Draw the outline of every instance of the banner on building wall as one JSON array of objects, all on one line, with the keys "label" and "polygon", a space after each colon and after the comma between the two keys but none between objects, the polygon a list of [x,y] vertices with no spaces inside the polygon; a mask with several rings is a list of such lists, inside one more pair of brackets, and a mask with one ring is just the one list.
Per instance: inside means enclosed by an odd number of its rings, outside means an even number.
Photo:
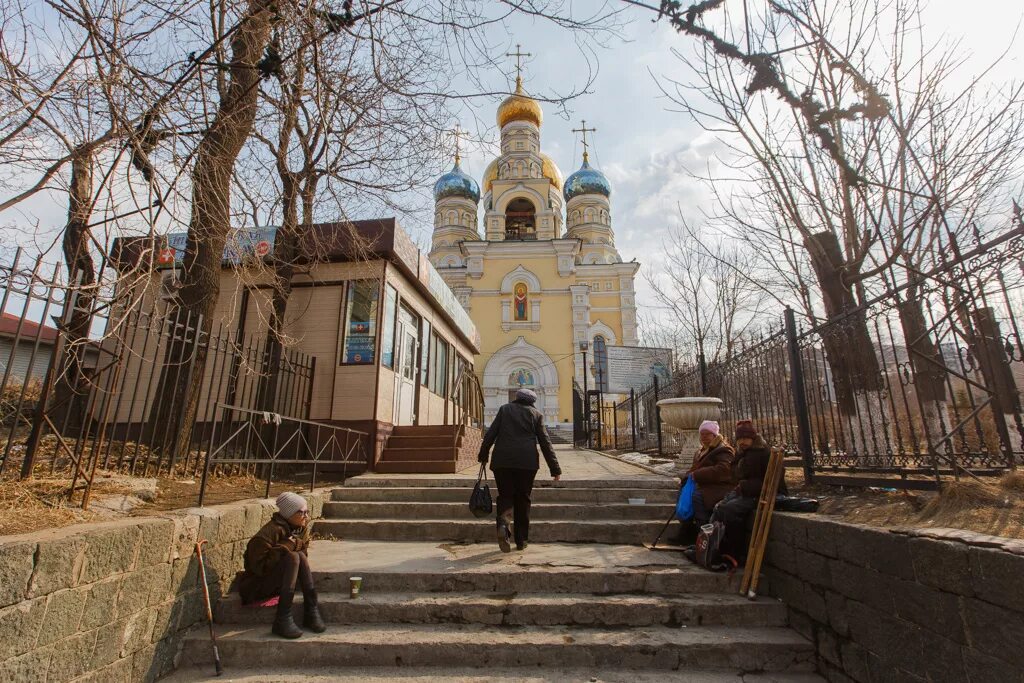
[{"label": "banner on building wall", "polygon": [[[277,229],[273,227],[233,230],[227,236],[222,257],[223,263],[237,265],[247,258],[263,258],[273,252]],[[187,233],[169,233],[165,239],[164,245],[157,250],[156,259],[158,268],[175,267],[181,265],[186,251]]]},{"label": "banner on building wall", "polygon": [[631,389],[640,390],[651,385],[655,376],[663,387],[671,378],[672,353],[670,349],[650,347],[626,346],[607,346],[608,393],[628,394]]}]

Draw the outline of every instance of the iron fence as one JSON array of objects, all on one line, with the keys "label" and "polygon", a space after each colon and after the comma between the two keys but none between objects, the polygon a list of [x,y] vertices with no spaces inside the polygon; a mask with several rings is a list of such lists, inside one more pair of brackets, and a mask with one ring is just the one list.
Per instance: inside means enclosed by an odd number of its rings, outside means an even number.
[{"label": "iron fence", "polygon": [[[157,297],[133,297],[117,286],[87,288],[61,279],[59,268],[48,268],[41,258],[26,265],[19,249],[11,263],[0,268],[0,411],[1,475],[18,467],[23,478],[40,471],[71,473],[70,495],[83,491],[82,504],[87,506],[96,469],[116,470],[142,476],[165,475],[198,476],[203,470],[205,451],[225,404],[297,418],[308,418],[316,358],[277,346],[263,334],[245,334],[226,323],[205,324],[201,317],[171,306]],[[184,371],[199,388],[186,406],[174,393],[162,391],[163,385]],[[171,394],[170,404],[160,402]]]},{"label": "iron fence", "polygon": [[912,271],[898,282],[890,269],[886,286],[855,309],[805,329],[798,327],[793,311],[787,310],[783,323],[722,362],[680,367],[670,383],[646,387],[615,406],[615,448],[671,454],[677,445],[672,428],[659,422],[657,404],[660,399],[690,396],[713,396],[723,399],[722,424],[726,429],[740,419],[751,419],[769,442],[801,457],[807,478],[842,473],[844,483],[859,483],[847,475],[861,474],[861,482],[913,487],[936,484],[943,476],[975,476],[1000,473],[1016,467],[1024,458],[1024,413],[1019,389],[1024,383],[1024,349],[1021,330],[1024,278],[1024,224],[986,241],[976,234],[973,246],[963,251],[954,239],[937,264],[928,271]]}]

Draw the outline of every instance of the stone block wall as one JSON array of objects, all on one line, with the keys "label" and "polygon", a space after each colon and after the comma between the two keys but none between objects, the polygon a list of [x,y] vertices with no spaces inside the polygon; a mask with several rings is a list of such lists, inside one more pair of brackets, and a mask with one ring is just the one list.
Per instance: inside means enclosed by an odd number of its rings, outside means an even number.
[{"label": "stone block wall", "polygon": [[791,625],[815,644],[820,672],[831,682],[873,683],[878,681],[995,683],[1024,683],[1024,542],[954,530],[926,529],[887,530],[839,522],[820,515],[775,514],[764,566],[770,592],[788,605]]},{"label": "stone block wall", "polygon": [[[66,681],[124,683],[154,680],[172,670],[183,632],[206,618],[194,548],[198,538],[208,539],[204,554],[211,601],[226,593],[237,571],[241,570],[246,542],[273,515],[273,501],[251,501],[177,511],[156,516],[80,525],[17,536],[0,537],[0,681],[55,683]],[[318,518],[330,490],[305,491],[312,518]]]}]

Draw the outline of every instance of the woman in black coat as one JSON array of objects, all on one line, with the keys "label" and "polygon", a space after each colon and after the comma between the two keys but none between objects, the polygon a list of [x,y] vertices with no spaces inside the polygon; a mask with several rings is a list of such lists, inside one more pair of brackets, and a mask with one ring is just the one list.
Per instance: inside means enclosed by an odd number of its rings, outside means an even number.
[{"label": "woman in black coat", "polygon": [[514,520],[514,539],[518,550],[524,550],[528,544],[529,530],[529,516],[533,483],[539,469],[538,444],[542,452],[552,477],[556,481],[560,480],[561,470],[543,422],[543,414],[534,407],[537,397],[533,390],[519,389],[514,401],[502,406],[485,434],[478,458],[481,463],[487,463],[492,446],[494,450],[491,465],[498,491],[497,502],[497,535],[499,546],[503,552],[510,552],[513,533],[509,528],[510,521]]}]

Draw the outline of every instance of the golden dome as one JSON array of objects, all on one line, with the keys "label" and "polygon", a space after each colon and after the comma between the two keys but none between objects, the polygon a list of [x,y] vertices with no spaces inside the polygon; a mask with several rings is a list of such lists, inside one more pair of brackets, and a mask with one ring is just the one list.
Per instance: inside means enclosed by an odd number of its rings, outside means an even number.
[{"label": "golden dome", "polygon": [[[561,191],[564,183],[562,174],[560,170],[553,160],[544,153],[539,154],[542,161],[542,174],[557,190]],[[498,179],[498,159],[494,159],[487,167],[484,172],[482,185],[484,193],[490,192],[494,181]]]},{"label": "golden dome", "polygon": [[541,107],[535,100],[526,95],[523,89],[521,79],[517,78],[516,91],[502,102],[497,111],[497,122],[500,129],[510,122],[515,121],[530,121],[540,128],[543,118]]}]

